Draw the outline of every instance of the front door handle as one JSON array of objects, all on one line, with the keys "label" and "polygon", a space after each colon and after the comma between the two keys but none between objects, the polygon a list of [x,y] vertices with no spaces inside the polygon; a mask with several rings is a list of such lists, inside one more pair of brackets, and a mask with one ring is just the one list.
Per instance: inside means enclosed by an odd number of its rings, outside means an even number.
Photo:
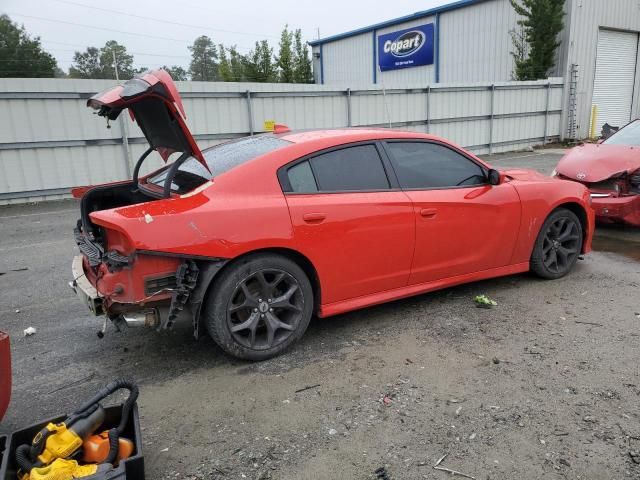
[{"label": "front door handle", "polygon": [[437,209],[431,208],[424,208],[420,210],[420,215],[425,218],[434,218],[437,214]]},{"label": "front door handle", "polygon": [[320,223],[326,219],[326,214],[324,213],[308,213],[303,215],[303,220],[307,223]]}]

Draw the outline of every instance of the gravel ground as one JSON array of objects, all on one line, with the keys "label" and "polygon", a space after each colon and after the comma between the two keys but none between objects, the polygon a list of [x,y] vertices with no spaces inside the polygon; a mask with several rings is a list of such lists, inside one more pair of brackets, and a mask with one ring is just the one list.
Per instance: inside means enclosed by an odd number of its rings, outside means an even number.
[{"label": "gravel ground", "polygon": [[[640,370],[638,365],[640,310],[640,234],[631,230],[609,229],[598,232],[596,251],[581,261],[571,275],[558,281],[543,281],[525,274],[471,284],[313,322],[302,342],[283,356],[256,365],[228,358],[207,338],[195,343],[187,325],[166,333],[140,330],[117,334],[112,328],[102,341],[95,336],[101,321],[91,317],[67,287],[74,248],[71,232],[78,210],[74,201],[1,208],[0,215],[0,327],[11,335],[14,379],[12,404],[0,427],[1,434],[68,411],[113,377],[129,376],[141,384],[140,408],[148,479],[230,479],[369,479],[383,466],[392,479],[449,479],[449,474],[431,468],[446,453],[440,466],[460,471],[479,479],[517,479],[562,478],[581,479],[640,478],[640,458],[630,454],[640,451]],[[528,166],[549,173],[561,154],[555,150],[497,156],[490,159],[497,166]],[[471,298],[484,293],[499,302],[492,310],[475,308]],[[34,336],[24,337],[21,331],[29,325],[38,328]]]}]

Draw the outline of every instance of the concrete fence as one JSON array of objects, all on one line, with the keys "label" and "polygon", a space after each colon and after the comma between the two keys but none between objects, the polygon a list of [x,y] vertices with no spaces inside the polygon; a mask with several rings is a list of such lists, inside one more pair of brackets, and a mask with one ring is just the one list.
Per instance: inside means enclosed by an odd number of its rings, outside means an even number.
[{"label": "concrete fence", "polygon": [[[187,122],[200,146],[204,148],[224,140],[264,132],[265,121],[274,120],[295,129],[373,126],[397,128],[432,133],[449,139],[477,153],[490,153],[516,150],[558,139],[561,133],[563,80],[552,78],[544,81],[426,85],[395,87],[370,86],[337,88],[333,86],[242,83],[177,82],[187,114]],[[114,85],[113,81],[101,80],[32,79],[0,79],[0,204],[34,201],[66,197],[73,186],[103,183],[128,178],[137,158],[146,149],[146,141],[138,127],[126,116],[107,127],[105,119],[92,115],[85,105],[88,96]],[[160,159],[146,162],[148,170],[160,166]]]}]

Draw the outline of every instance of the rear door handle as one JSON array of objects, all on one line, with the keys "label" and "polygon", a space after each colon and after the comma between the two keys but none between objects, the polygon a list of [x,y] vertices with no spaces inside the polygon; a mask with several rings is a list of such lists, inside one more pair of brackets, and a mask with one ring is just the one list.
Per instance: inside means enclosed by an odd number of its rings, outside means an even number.
[{"label": "rear door handle", "polygon": [[420,210],[420,215],[425,218],[434,218],[437,214],[437,209],[431,208],[424,208]]},{"label": "rear door handle", "polygon": [[326,219],[326,214],[324,213],[308,213],[303,215],[303,220],[307,223],[320,223]]}]

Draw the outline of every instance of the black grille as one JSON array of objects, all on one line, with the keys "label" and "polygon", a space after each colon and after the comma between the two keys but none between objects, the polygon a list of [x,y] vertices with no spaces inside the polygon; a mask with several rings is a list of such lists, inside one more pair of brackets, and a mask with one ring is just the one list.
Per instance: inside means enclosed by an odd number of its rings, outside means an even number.
[{"label": "black grille", "polygon": [[145,295],[150,296],[159,292],[163,290],[170,289],[175,289],[177,286],[177,280],[175,274],[169,274],[161,277],[149,278],[145,279]]}]

